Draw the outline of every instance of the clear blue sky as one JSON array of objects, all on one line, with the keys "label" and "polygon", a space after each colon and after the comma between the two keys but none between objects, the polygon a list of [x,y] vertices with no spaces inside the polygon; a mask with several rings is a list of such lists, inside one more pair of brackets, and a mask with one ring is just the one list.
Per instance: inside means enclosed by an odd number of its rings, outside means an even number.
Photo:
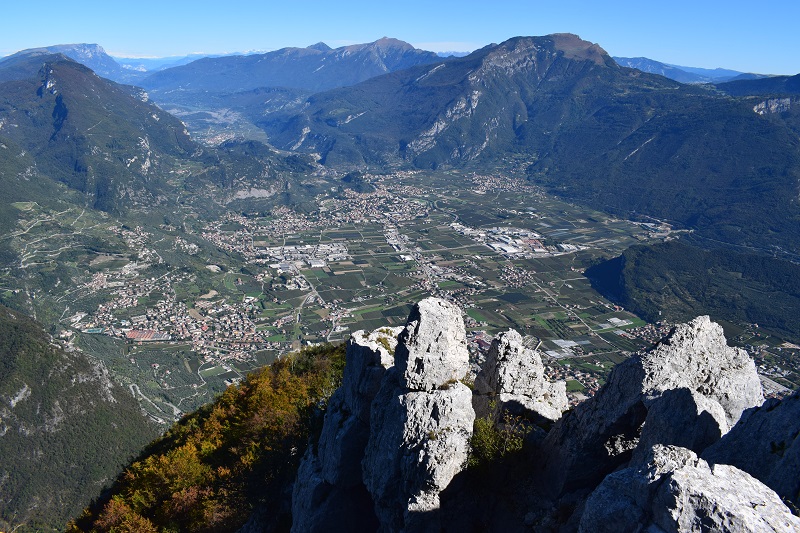
[{"label": "clear blue sky", "polygon": [[627,1],[543,0],[476,1],[432,0],[381,1],[377,0],[280,0],[192,0],[58,0],[3,0],[0,56],[31,47],[83,42],[101,44],[112,56],[157,57],[203,53],[222,53],[255,50],[272,50],[288,46],[306,46],[323,40],[332,47],[373,41],[384,36],[395,37],[432,51],[468,51],[515,36],[570,32],[597,43],[614,56],[643,56],[669,63],[709,68],[720,67],[753,72],[787,74],[800,74],[800,0],[772,0],[767,2],[704,0]]}]

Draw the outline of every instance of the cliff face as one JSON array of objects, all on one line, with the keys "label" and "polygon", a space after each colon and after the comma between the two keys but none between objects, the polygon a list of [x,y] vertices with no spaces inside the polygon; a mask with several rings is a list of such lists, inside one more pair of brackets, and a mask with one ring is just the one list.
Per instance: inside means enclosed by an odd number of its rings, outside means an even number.
[{"label": "cliff face", "polygon": [[[463,382],[468,370],[464,328],[459,308],[433,297],[416,305],[405,327],[355,333],[349,341],[344,383],[331,399],[318,445],[310,448],[301,465],[293,496],[293,531],[458,531],[468,529],[494,531],[600,531],[600,524],[621,530],[681,531],[697,527],[715,531],[787,531],[800,529],[800,522],[780,500],[797,498],[797,441],[800,419],[795,412],[798,397],[757,409],[764,401],[754,364],[743,351],[727,346],[721,328],[704,316],[679,326],[655,347],[620,364],[597,395],[561,417],[567,406],[563,385],[546,382],[540,355],[524,347],[520,335],[512,330],[498,335],[471,391]],[[497,431],[504,431],[502,411],[511,412],[532,429],[520,453],[488,465],[466,469],[475,415],[495,421]],[[767,440],[750,437],[764,427],[780,437],[779,454],[766,452]]]},{"label": "cliff face", "polygon": [[561,493],[594,487],[608,474],[629,462],[634,455],[645,455],[653,444],[672,444],[689,448],[698,453],[725,434],[738,420],[744,409],[763,403],[763,395],[754,363],[743,350],[727,346],[721,327],[705,317],[699,317],[689,323],[679,325],[664,339],[648,352],[631,357],[613,370],[608,382],[594,397],[580,405],[567,417],[561,420],[548,435],[544,444],[545,482],[552,492]]},{"label": "cliff face", "polygon": [[293,496],[294,531],[330,531],[347,525],[349,531],[417,529],[435,520],[432,513],[439,507],[438,494],[462,468],[466,461],[474,418],[471,390],[458,380],[465,377],[469,369],[464,326],[459,309],[443,300],[427,299],[415,306],[405,328],[381,329],[372,333],[356,332],[349,340],[344,382],[331,400],[316,453],[310,448],[302,463]]},{"label": "cliff face", "polygon": [[292,499],[293,531],[301,532],[330,531],[337,527],[353,531],[373,531],[377,526],[371,498],[362,480],[361,463],[369,435],[371,403],[381,385],[381,381],[387,369],[392,367],[399,328],[385,328],[370,334],[355,332],[347,345],[347,358],[342,385],[329,400],[322,433],[315,450],[313,446],[309,447],[299,468]]}]

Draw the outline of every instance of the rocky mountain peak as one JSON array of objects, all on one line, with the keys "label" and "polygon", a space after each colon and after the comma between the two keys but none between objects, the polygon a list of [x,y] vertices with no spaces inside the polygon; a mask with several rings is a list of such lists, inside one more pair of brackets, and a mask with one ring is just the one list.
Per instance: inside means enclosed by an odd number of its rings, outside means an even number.
[{"label": "rocky mountain peak", "polygon": [[549,36],[552,40],[556,50],[563,52],[566,58],[581,60],[590,60],[599,65],[603,65],[609,56],[605,50],[597,44],[586,41],[574,34],[568,33],[557,33]]},{"label": "rocky mountain peak", "polygon": [[[780,499],[796,500],[799,396],[758,408],[763,399],[754,365],[740,349],[728,347],[720,327],[705,316],[677,326],[662,342],[618,365],[597,395],[567,412],[563,383],[547,383],[540,354],[526,346],[521,335],[511,329],[496,336],[472,390],[460,382],[467,360],[460,308],[441,299],[429,298],[415,305],[404,327],[354,333],[349,342],[343,386],[331,397],[318,446],[310,446],[301,464],[293,496],[293,531],[439,531],[486,530],[637,531],[686,531],[701,522],[718,531],[793,531],[800,523]],[[474,424],[478,415],[501,433],[510,429],[489,407],[488,399],[532,426],[519,455],[490,463],[497,472],[465,467],[472,451],[473,426],[485,440],[485,424]],[[741,417],[743,428],[720,440]],[[572,517],[561,516],[569,508]]]},{"label": "rocky mountain peak", "polygon": [[439,507],[439,495],[466,463],[474,417],[471,390],[457,380],[466,374],[468,362],[463,321],[459,307],[439,299],[429,298],[418,303],[413,309],[403,330],[383,328],[371,333],[357,332],[349,340],[343,385],[331,399],[316,454],[310,448],[301,465],[293,496],[294,531],[327,531],[347,526],[347,531],[374,530],[376,521],[384,531],[417,530],[436,521],[435,512]]},{"label": "rocky mountain peak", "polygon": [[580,524],[579,533],[629,531],[725,531],[758,532],[797,531],[800,526],[800,518],[791,514],[778,495],[767,486],[735,467],[726,465],[712,466],[689,450],[680,447],[656,445],[652,448],[643,467],[631,467],[609,475],[588,499]]},{"label": "rocky mountain peak", "polygon": [[98,44],[79,43],[81,44],[56,45],[48,48],[51,50],[66,53],[68,51],[72,52],[75,56],[85,59],[102,56],[107,56],[107,54],[103,47]]},{"label": "rocky mountain peak", "polygon": [[550,481],[557,492],[599,482],[610,472],[634,459],[640,460],[654,444],[667,444],[687,447],[698,453],[724,435],[738,420],[744,410],[762,404],[763,396],[755,365],[743,350],[727,346],[721,327],[706,317],[698,317],[690,322],[676,326],[668,336],[648,351],[637,354],[615,367],[607,383],[594,397],[579,405],[569,417],[562,418],[548,435],[545,442],[546,453],[559,458],[551,460]]},{"label": "rocky mountain peak", "polygon": [[599,45],[583,40],[576,35],[563,33],[539,37],[516,37],[489,49],[484,60],[484,68],[489,72],[492,68],[499,69],[508,75],[523,70],[533,70],[540,78],[546,75],[547,66],[560,57],[577,61],[588,61],[601,66],[614,62]]},{"label": "rocky mountain peak", "polygon": [[401,374],[405,385],[409,390],[430,391],[441,387],[449,382],[454,382],[465,377],[469,369],[469,355],[467,349],[465,329],[460,309],[447,301],[435,298],[428,298],[415,305],[410,314],[405,328],[398,337],[398,344],[395,355],[397,368]]},{"label": "rocky mountain peak", "polygon": [[414,46],[404,41],[394,38],[384,36],[376,41],[367,46],[382,50],[392,49],[407,50],[413,50],[416,48]]},{"label": "rocky mountain peak", "polygon": [[325,43],[323,42],[319,42],[314,44],[307,47],[309,49],[325,52],[332,50],[332,48]]},{"label": "rocky mountain peak", "polygon": [[761,404],[763,400],[762,390],[753,361],[743,349],[728,346],[721,326],[711,321],[708,316],[700,316],[687,323],[676,326],[671,333],[641,359],[641,364],[646,376],[641,388],[652,396],[666,390],[685,387],[718,402],[723,407],[729,427],[733,426],[746,408]]}]

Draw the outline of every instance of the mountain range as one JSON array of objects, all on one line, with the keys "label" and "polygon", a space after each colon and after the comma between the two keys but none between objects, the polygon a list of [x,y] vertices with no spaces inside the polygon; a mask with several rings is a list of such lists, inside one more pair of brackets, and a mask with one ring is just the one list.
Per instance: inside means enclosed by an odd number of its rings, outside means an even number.
[{"label": "mountain range", "polygon": [[10,60],[57,54],[61,54],[89,68],[98,75],[122,83],[130,83],[142,79],[142,72],[126,67],[107,54],[103,47],[97,44],[64,44],[23,50],[5,58],[0,58],[4,62]]},{"label": "mountain range", "polygon": [[[8,57],[60,53],[90,68],[99,75],[120,83],[134,83],[153,87],[178,86],[185,89],[190,84],[205,86],[206,82],[199,73],[218,75],[224,73],[235,78],[237,70],[255,74],[255,78],[248,80],[246,74],[238,83],[255,87],[294,86],[299,83],[304,88],[318,90],[326,85],[319,80],[308,82],[308,66],[321,67],[320,57],[307,56],[303,51],[314,50],[326,54],[334,49],[321,42],[304,48],[286,48],[271,52],[254,52],[239,54],[198,54],[153,58],[112,57],[99,44],[64,44],[24,50]],[[619,65],[661,75],[682,83],[722,83],[735,80],[758,79],[768,76],[722,68],[711,69],[670,64],[643,57],[623,57],[612,57]],[[333,64],[348,56],[376,65],[384,64],[385,72],[397,70],[396,56],[406,53],[405,67],[424,61],[432,62],[432,53],[415,49],[417,58],[412,60],[407,52],[412,46],[400,40],[384,37],[372,43],[345,46],[336,49]],[[341,69],[339,73],[345,76],[343,82],[328,80],[328,88],[352,84],[355,60],[347,69]],[[453,51],[434,54],[440,58],[463,57],[470,53]],[[179,68],[199,60],[227,58],[219,62],[207,62],[185,69]],[[225,90],[237,82],[217,80],[216,84],[226,85]],[[253,68],[254,64],[263,63],[282,63],[282,67],[263,65]],[[159,76],[154,73],[174,68],[178,69]],[[374,55],[371,59],[364,55],[365,51]],[[356,75],[362,81],[368,77]],[[145,78],[153,79],[142,83]],[[255,58],[243,61],[245,57]]]},{"label": "mountain range", "polygon": [[[377,166],[413,165],[421,169],[491,164],[514,154],[531,181],[596,208],[630,216],[633,212],[668,219],[720,241],[764,248],[793,242],[787,249],[797,254],[798,208],[795,199],[800,166],[797,131],[792,120],[779,115],[754,113],[753,103],[724,97],[706,88],[683,85],[669,79],[621,67],[599,47],[568,34],[536,38],[516,38],[457,59],[408,69],[308,97],[303,105],[268,114],[258,122],[276,147],[317,154],[324,165]],[[767,78],[748,83],[773,83]]]},{"label": "mountain range", "polygon": [[613,59],[621,66],[635,68],[644,72],[661,75],[682,83],[721,83],[738,79],[759,79],[767,76],[758,74],[746,73],[722,68],[710,69],[681,66],[664,63],[643,57],[631,58],[613,56]]},{"label": "mountain range", "polygon": [[200,59],[184,66],[175,67],[155,73],[143,79],[140,83],[147,89],[165,92],[179,89],[233,92],[264,87],[281,87],[318,91],[355,84],[375,76],[421,64],[428,64],[442,60],[436,54],[416,49],[407,43],[395,39],[383,38],[372,43],[346,46],[333,49],[322,43],[305,48],[287,48],[263,54]]},{"label": "mountain range", "polygon": [[[654,319],[656,302],[694,315],[718,304],[720,291],[769,290],[774,300],[791,303],[778,314],[759,298],[757,306],[735,300],[744,317],[774,320],[779,328],[793,329],[794,269],[783,267],[800,254],[800,101],[797,98],[799,75],[692,84],[621,65],[598,45],[564,33],[542,37],[516,37],[461,57],[442,58],[393,39],[333,49],[322,43],[255,55],[206,58],[150,74],[113,64],[98,45],[73,45],[28,50],[0,60],[0,186],[1,272],[17,279],[26,290],[2,288],[0,301],[17,309],[0,308],[0,324],[12,345],[3,346],[2,423],[21,435],[19,428],[39,428],[34,434],[54,442],[69,435],[51,422],[62,416],[114,434],[112,453],[93,464],[94,455],[76,454],[68,472],[55,473],[49,510],[60,498],[69,501],[55,520],[63,523],[68,514],[87,503],[74,495],[70,475],[96,494],[142,440],[126,436],[124,427],[108,430],[108,404],[84,399],[110,389],[101,365],[93,365],[82,353],[55,349],[60,313],[35,298],[59,285],[91,273],[92,261],[99,253],[120,256],[128,251],[104,227],[140,227],[157,234],[159,242],[179,243],[173,220],[201,218],[210,213],[269,213],[274,205],[294,206],[341,186],[343,174],[352,182],[360,171],[454,169],[490,175],[502,170],[576,203],[644,222],[661,218],[690,234],[684,240],[696,249],[675,253],[675,248],[655,249],[659,257],[634,248],[611,273],[621,298]],[[232,388],[221,403],[187,419],[151,451],[163,451],[170,459],[153,459],[136,467],[148,475],[165,465],[197,466],[198,458],[185,451],[213,458],[213,468],[205,465],[192,472],[217,484],[211,492],[198,492],[198,485],[160,484],[171,513],[208,500],[210,509],[224,509],[229,501],[263,504],[263,499],[247,492],[253,464],[259,475],[280,462],[273,487],[285,499],[297,445],[320,430],[319,412],[327,397],[320,391],[307,395],[298,383],[299,403],[291,403],[298,429],[263,469],[254,452],[274,415]],[[20,223],[26,210],[48,208],[63,213],[66,205],[87,212],[98,235],[74,234],[75,243],[44,251],[55,255],[23,267],[22,252],[11,241],[42,222],[45,216],[24,229]],[[37,465],[25,451],[41,445],[15,439],[0,456],[19,467],[0,481],[26,495],[23,481],[31,471],[44,480],[64,459]],[[236,486],[227,484],[226,450],[198,447],[193,452],[195,424],[212,422],[209,431],[230,441],[237,463]],[[130,427],[148,439],[151,431],[123,388],[112,394]],[[212,252],[175,260],[166,254],[153,268],[206,272]],[[275,366],[281,380],[293,385],[293,374],[320,370],[326,393],[332,392],[330,368]],[[649,268],[664,272],[664,280],[683,280],[672,296],[655,299]],[[225,410],[240,402],[253,409],[252,423],[227,425]],[[698,268],[729,273],[723,284],[708,282]],[[696,258],[695,264],[663,267],[674,253]],[[8,523],[26,509],[3,500]],[[64,370],[47,388],[42,366]],[[73,397],[84,409],[71,412],[55,399]],[[26,399],[42,398],[47,420]],[[775,258],[756,261],[731,249]],[[192,135],[212,126],[205,143]],[[43,321],[36,323],[18,313],[22,309]],[[88,382],[86,392],[68,384]],[[88,433],[75,421],[76,436]],[[236,444],[242,430],[248,444]],[[55,235],[70,228],[53,225]],[[786,273],[777,283],[770,273]]]}]

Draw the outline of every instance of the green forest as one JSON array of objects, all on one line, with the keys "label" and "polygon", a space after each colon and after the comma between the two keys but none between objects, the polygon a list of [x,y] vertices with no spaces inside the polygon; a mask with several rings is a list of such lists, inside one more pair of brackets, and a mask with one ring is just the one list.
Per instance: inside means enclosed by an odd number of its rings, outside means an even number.
[{"label": "green forest", "polygon": [[27,528],[16,531],[61,531],[67,521],[78,514],[92,496],[108,485],[128,460],[157,435],[157,428],[144,418],[136,401],[126,389],[112,383],[102,367],[78,352],[67,352],[55,344],[39,324],[25,315],[0,306],[0,418],[0,492],[0,530],[11,529],[14,524],[25,523]]},{"label": "green forest", "polygon": [[590,268],[586,273],[598,290],[649,321],[655,322],[659,320],[686,321],[700,314],[708,314],[715,320],[721,320],[752,323],[773,330],[788,340],[800,341],[800,316],[796,313],[800,305],[800,265],[768,256],[736,252],[728,249],[706,250],[678,240],[664,243],[631,247],[620,256]]}]

